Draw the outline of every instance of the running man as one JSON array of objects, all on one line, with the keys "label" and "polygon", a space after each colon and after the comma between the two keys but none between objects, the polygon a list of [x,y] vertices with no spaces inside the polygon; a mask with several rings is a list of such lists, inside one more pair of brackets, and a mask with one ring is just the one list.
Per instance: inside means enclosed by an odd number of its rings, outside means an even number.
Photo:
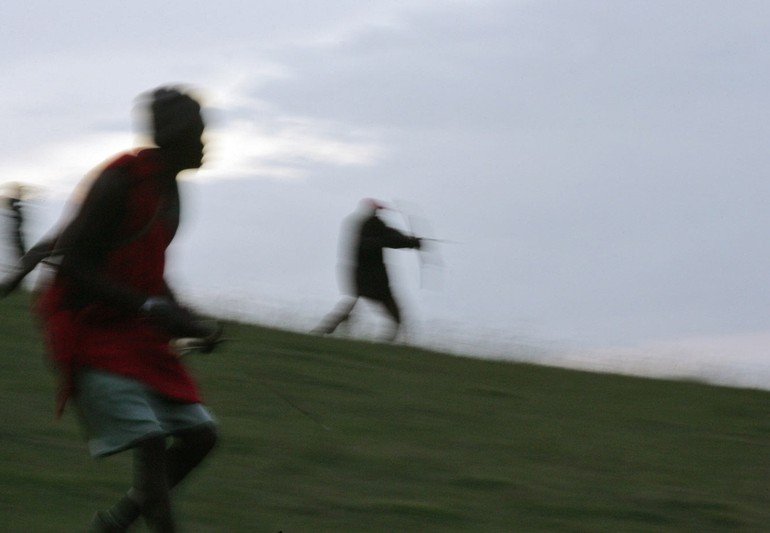
[{"label": "running man", "polygon": [[199,102],[182,88],[159,88],[146,96],[155,146],[119,155],[100,170],[71,221],[59,234],[36,245],[21,261],[16,273],[0,284],[0,295],[9,293],[41,259],[58,265],[52,282],[41,292],[37,305],[45,331],[47,344],[62,382],[58,405],[59,413],[71,397],[87,434],[89,452],[97,458],[132,449],[135,456],[133,486],[112,508],[95,513],[91,531],[124,531],[142,514],[152,531],[171,532],[176,531],[169,492],[210,453],[218,438],[211,413],[203,406],[197,385],[168,343],[175,337],[209,338],[212,348],[219,333],[179,305],[164,278],[165,252],[177,230],[180,212],[177,173],[202,166],[204,125]]},{"label": "running man", "polygon": [[23,233],[24,221],[23,202],[25,194],[24,188],[20,185],[15,183],[8,186],[9,190],[6,196],[2,198],[9,213],[11,220],[11,225],[8,231],[13,245],[14,252],[18,257],[22,257],[26,251]]},{"label": "running man", "polygon": [[386,209],[384,205],[374,199],[365,199],[360,202],[358,211],[346,222],[348,238],[352,238],[352,263],[348,265],[345,275],[348,295],[340,301],[334,310],[325,317],[323,321],[313,332],[323,334],[332,334],[340,324],[348,320],[359,298],[363,298],[373,301],[382,307],[393,324],[387,340],[392,341],[398,336],[402,322],[401,310],[392,292],[384,257],[384,248],[407,248],[420,249],[422,243],[418,237],[406,235],[388,225],[376,215],[379,210]]}]

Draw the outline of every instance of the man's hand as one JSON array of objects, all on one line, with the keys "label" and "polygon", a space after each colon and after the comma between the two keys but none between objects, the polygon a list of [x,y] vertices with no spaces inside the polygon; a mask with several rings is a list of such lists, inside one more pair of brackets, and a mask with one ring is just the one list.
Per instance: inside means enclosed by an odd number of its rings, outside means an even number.
[{"label": "man's hand", "polygon": [[13,289],[10,285],[9,283],[4,280],[0,282],[0,299],[5,297],[9,295],[12,291]]},{"label": "man's hand", "polygon": [[193,352],[208,354],[212,352],[225,340],[222,336],[223,330],[222,326],[214,321],[210,321],[211,334],[203,338],[179,338],[172,341],[172,345],[180,355],[182,355]]},{"label": "man's hand", "polygon": [[17,270],[11,275],[4,278],[0,281],[0,299],[6,297],[16,289],[19,285],[27,273],[20,270]]},{"label": "man's hand", "polygon": [[0,298],[4,298],[14,291],[22,282],[25,277],[36,268],[40,262],[50,257],[55,247],[56,242],[56,238],[46,238],[40,241],[25,254],[20,259],[10,270],[9,274],[0,280]]},{"label": "man's hand", "polygon": [[167,298],[154,296],[147,299],[139,309],[140,313],[176,338],[207,338],[213,334],[211,325],[199,320],[189,311]]}]

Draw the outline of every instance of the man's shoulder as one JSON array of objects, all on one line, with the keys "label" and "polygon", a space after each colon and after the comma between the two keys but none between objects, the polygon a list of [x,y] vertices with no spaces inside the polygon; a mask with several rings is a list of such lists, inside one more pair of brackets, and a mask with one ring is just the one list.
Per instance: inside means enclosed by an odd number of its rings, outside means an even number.
[{"label": "man's shoulder", "polygon": [[128,173],[143,175],[160,169],[162,164],[160,156],[157,149],[149,148],[120,153],[115,156],[104,165],[103,171],[119,170]]},{"label": "man's shoulder", "polygon": [[93,172],[91,180],[85,180],[92,183],[90,188],[111,189],[118,189],[124,191],[138,185],[142,182],[155,177],[162,169],[162,162],[155,149],[144,149],[135,151],[124,152],[115,156]]},{"label": "man's shoulder", "polygon": [[369,216],[364,219],[362,225],[369,227],[373,227],[378,228],[386,226],[385,222],[375,214]]},{"label": "man's shoulder", "polygon": [[137,154],[134,152],[124,152],[116,155],[109,159],[105,165],[103,165],[103,170],[108,170],[122,168],[130,166],[135,160]]},{"label": "man's shoulder", "polygon": [[113,157],[90,173],[79,185],[73,197],[76,203],[92,204],[106,202],[112,202],[121,197],[125,196],[132,185],[136,181],[134,177],[136,173],[134,169],[137,154],[133,152],[124,152]]}]

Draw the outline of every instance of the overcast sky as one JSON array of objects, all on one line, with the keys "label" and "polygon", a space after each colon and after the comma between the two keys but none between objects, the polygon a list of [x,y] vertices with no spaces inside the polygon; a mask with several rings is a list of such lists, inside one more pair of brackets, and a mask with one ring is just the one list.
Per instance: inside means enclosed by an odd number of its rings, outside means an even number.
[{"label": "overcast sky", "polygon": [[[713,354],[713,361],[746,356],[770,389],[770,363],[764,362],[770,335],[769,163],[770,3],[707,1],[288,1],[142,2],[7,2],[0,6],[0,115],[0,177],[39,185],[45,196],[31,208],[31,236],[37,236],[60,215],[60,202],[86,172],[113,154],[137,144],[134,97],[161,84],[182,82],[199,89],[209,107],[209,149],[204,170],[185,178],[186,219],[171,256],[171,278],[195,302],[301,328],[313,326],[337,301],[337,239],[341,221],[366,196],[402,206],[419,230],[446,240],[423,268],[413,251],[392,252],[392,275],[418,339],[461,330],[472,347],[510,341],[534,347],[585,350],[628,366],[633,354],[690,350]],[[405,229],[403,213],[392,211],[388,220]]]}]

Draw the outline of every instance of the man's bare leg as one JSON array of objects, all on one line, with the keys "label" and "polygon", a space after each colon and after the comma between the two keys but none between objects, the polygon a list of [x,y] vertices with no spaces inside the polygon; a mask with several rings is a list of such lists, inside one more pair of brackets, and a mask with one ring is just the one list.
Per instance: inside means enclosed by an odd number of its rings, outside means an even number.
[{"label": "man's bare leg", "polygon": [[357,297],[346,297],[338,303],[334,310],[326,316],[319,326],[314,329],[312,333],[321,334],[330,334],[334,332],[340,324],[348,320],[353,309],[357,301]]},{"label": "man's bare leg", "polygon": [[390,334],[386,337],[386,341],[391,342],[395,341],[400,331],[402,320],[401,312],[398,304],[391,294],[384,298],[378,302],[383,305],[388,315],[392,322],[392,328]]},{"label": "man's bare leg", "polygon": [[[166,492],[182,481],[206,457],[216,444],[217,440],[216,428],[208,425],[175,434],[173,444],[166,450],[165,439],[157,439],[163,441],[163,455],[154,443],[142,446],[135,451],[135,477],[134,486],[110,510],[98,513],[92,531],[113,532],[124,532],[143,512],[152,530],[152,520],[159,521],[155,531],[174,531],[173,526],[164,526],[162,484],[150,469],[155,468],[165,472]],[[147,493],[148,487],[151,495],[148,508]],[[162,456],[166,465],[159,465]],[[157,527],[172,527],[172,529],[157,529]],[[169,503],[167,515],[171,518]]]}]

